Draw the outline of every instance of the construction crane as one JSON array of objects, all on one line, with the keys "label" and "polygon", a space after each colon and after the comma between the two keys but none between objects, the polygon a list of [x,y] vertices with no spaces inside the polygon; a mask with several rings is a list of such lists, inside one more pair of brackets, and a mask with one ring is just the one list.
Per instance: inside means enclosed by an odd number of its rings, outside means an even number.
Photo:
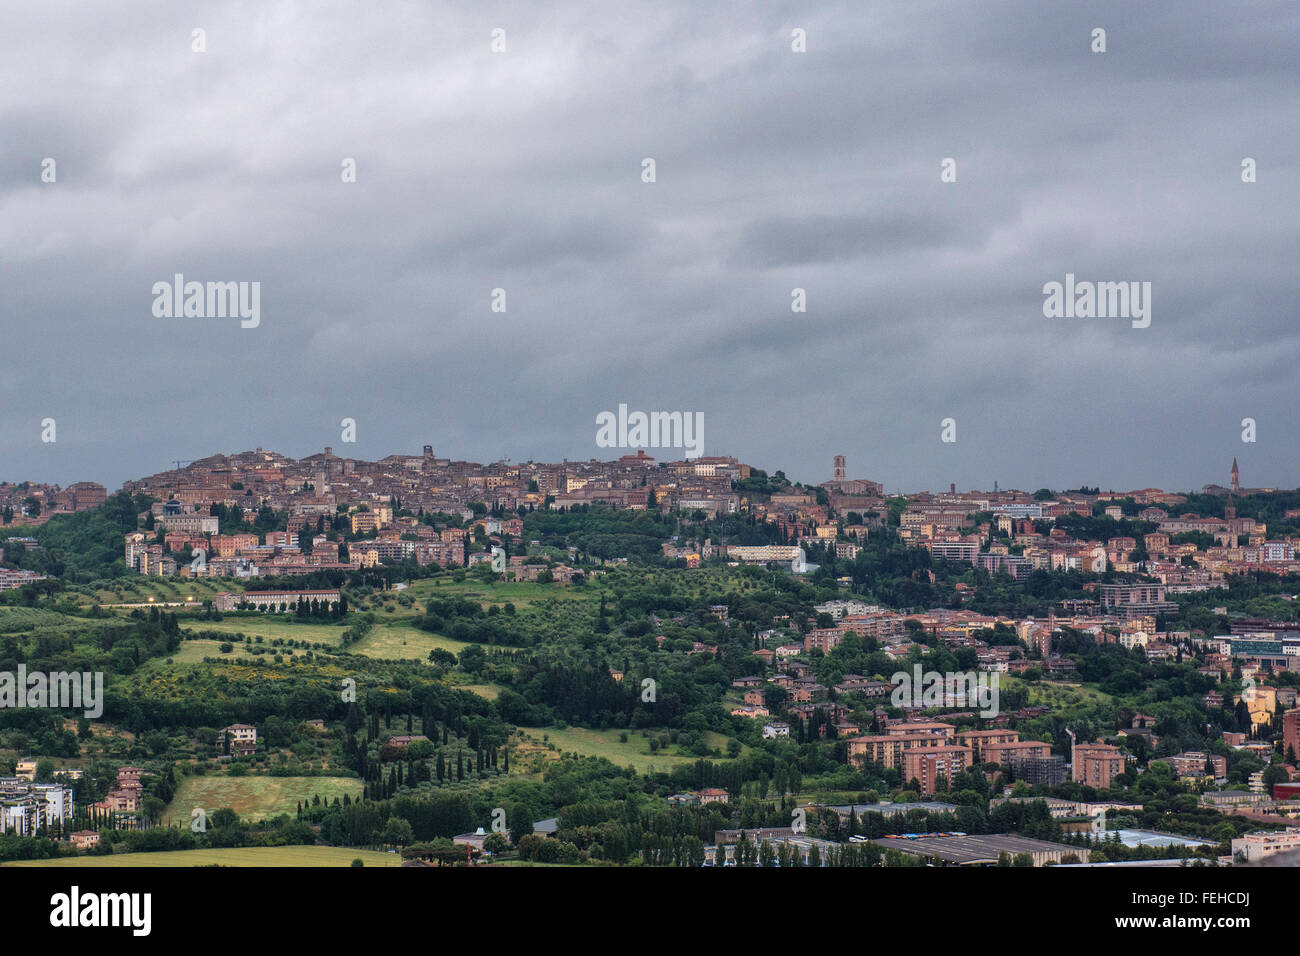
[{"label": "construction crane", "polygon": [[175,470],[180,470],[183,464],[186,465],[193,463],[194,460],[174,460],[175,464]]}]

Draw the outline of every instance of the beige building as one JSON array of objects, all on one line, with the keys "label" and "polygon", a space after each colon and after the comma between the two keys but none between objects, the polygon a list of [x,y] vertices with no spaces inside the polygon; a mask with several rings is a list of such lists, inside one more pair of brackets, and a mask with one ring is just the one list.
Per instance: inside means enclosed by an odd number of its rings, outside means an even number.
[{"label": "beige building", "polygon": [[1072,750],[1072,779],[1076,782],[1099,788],[1109,788],[1114,777],[1125,771],[1125,758],[1117,746],[1099,743],[1076,743]]},{"label": "beige building", "polygon": [[1231,841],[1231,848],[1234,862],[1247,863],[1254,863],[1274,854],[1300,849],[1300,827],[1289,827],[1281,831],[1251,833]]}]

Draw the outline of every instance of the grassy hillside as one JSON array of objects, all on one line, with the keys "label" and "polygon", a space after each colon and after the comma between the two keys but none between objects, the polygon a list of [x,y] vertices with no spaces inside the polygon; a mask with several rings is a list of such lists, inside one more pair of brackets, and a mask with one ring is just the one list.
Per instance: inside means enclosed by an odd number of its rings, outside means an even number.
[{"label": "grassy hillside", "polygon": [[358,799],[363,788],[360,779],[340,777],[296,777],[203,775],[185,777],[177,788],[177,792],[162,821],[166,825],[188,825],[193,808],[203,808],[210,814],[217,809],[230,808],[243,819],[254,821],[271,818],[284,814],[294,815],[299,802],[309,803],[316,794],[325,802],[348,795],[353,799]]}]

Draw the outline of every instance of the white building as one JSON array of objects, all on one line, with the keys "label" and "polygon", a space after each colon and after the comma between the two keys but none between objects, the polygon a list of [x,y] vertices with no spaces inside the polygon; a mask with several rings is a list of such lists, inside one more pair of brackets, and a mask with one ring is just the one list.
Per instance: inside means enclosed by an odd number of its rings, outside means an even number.
[{"label": "white building", "polygon": [[73,812],[72,790],[59,784],[45,784],[33,783],[16,777],[0,778],[0,833],[12,833],[22,836],[35,835],[39,830],[62,824],[71,819]]}]

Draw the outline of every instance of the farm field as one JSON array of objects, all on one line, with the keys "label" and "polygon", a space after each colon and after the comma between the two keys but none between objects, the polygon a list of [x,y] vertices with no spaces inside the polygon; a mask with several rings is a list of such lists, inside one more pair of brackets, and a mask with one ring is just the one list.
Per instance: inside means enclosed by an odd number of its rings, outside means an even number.
[{"label": "farm field", "polygon": [[257,616],[241,617],[229,617],[220,621],[182,621],[182,631],[192,632],[214,631],[233,635],[240,633],[255,637],[260,635],[267,641],[275,639],[294,640],[337,646],[345,629],[342,625],[335,625],[316,623],[299,623],[269,614]]},{"label": "farm field", "polygon": [[[547,752],[542,738],[544,734],[554,746],[557,752],[574,752],[584,755],[602,757],[619,766],[631,766],[639,772],[647,772],[652,765],[657,770],[666,770],[679,765],[692,763],[702,758],[679,752],[675,746],[666,750],[650,751],[649,737],[641,737],[639,731],[627,731],[628,739],[626,743],[619,741],[620,729],[594,730],[576,727],[560,728],[522,728],[528,736],[528,753]],[[727,737],[711,732],[707,736],[710,747],[725,749]],[[517,763],[522,766],[526,757],[521,753]]]},{"label": "farm field", "polygon": [[172,802],[168,807],[163,819],[164,825],[188,825],[193,808],[203,808],[209,815],[217,809],[230,808],[243,820],[254,821],[276,817],[282,814],[295,815],[298,801],[309,802],[316,795],[330,802],[347,794],[354,800],[360,797],[362,786],[360,779],[344,777],[278,777],[266,775],[235,777],[221,774],[187,776],[182,779]]},{"label": "farm field", "polygon": [[69,633],[94,626],[95,621],[40,608],[14,607],[0,607],[0,634],[22,634],[39,632],[44,634]]},{"label": "farm field", "polygon": [[457,583],[445,577],[412,582],[409,588],[402,592],[413,597],[421,606],[431,598],[439,599],[455,597],[476,600],[484,605],[512,603],[519,609],[547,599],[590,601],[598,599],[599,592],[595,587],[580,588],[523,582],[496,582],[488,584],[469,580]]},{"label": "farm field", "polygon": [[193,603],[201,605],[203,601],[212,599],[219,591],[240,590],[240,585],[206,579],[163,579],[134,575],[121,579],[121,584],[115,588],[100,588],[96,590],[93,599],[81,594],[74,595],[78,601],[85,604],[98,603],[102,605],[129,603],[147,603],[150,596],[154,596],[156,602],[170,602],[185,601],[187,597],[193,597]]},{"label": "farm field", "polygon": [[375,625],[365,637],[348,647],[348,652],[379,659],[412,659],[426,661],[432,649],[439,648],[459,655],[469,644],[400,624]]},{"label": "farm field", "polygon": [[[182,641],[180,648],[169,657],[174,664],[197,664],[202,663],[204,657],[223,657],[220,651],[221,641],[206,640],[188,640]],[[165,659],[147,661],[141,669],[152,666],[166,666]],[[228,656],[233,658],[237,655],[233,652]]]},{"label": "farm field", "polygon": [[[347,648],[347,653],[388,660],[405,659],[426,660],[431,650],[438,647],[458,655],[468,644],[416,629],[402,620],[389,622],[377,622],[366,636]],[[338,648],[344,630],[344,626],[313,623],[297,623],[268,616],[187,623],[182,629],[191,633],[214,631],[232,635],[262,636],[265,643],[276,639],[293,640],[324,644],[332,648]],[[202,653],[194,659],[201,659]]]},{"label": "farm field", "polygon": [[374,851],[322,846],[288,846],[284,847],[253,847],[122,854],[28,861],[15,861],[0,865],[14,867],[189,867],[214,865],[244,867],[349,867],[354,859],[362,859],[364,867],[398,867],[401,862],[400,855]]}]

